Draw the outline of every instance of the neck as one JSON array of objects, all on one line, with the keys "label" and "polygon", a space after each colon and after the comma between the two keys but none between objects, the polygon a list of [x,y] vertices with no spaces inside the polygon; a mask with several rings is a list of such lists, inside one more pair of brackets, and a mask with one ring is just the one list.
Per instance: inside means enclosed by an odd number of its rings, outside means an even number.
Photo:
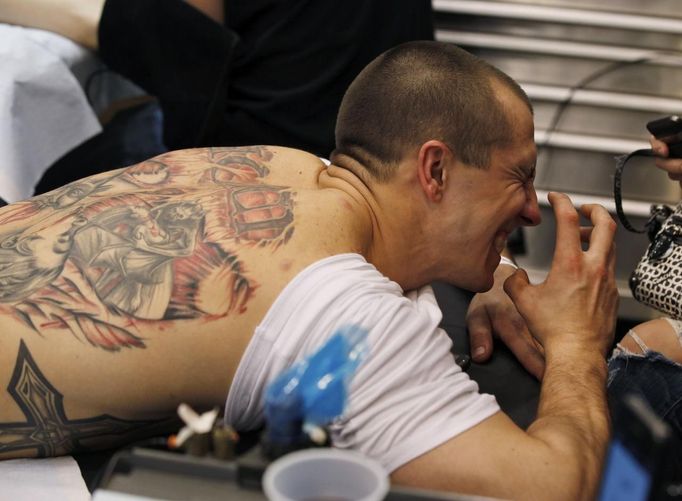
[{"label": "neck", "polygon": [[405,178],[404,173],[398,172],[394,178],[389,181],[381,183],[374,181],[361,164],[347,157],[334,157],[335,163],[323,172],[320,179],[321,184],[341,189],[352,198],[356,205],[363,229],[362,255],[383,274],[400,285],[405,290],[410,290],[429,283],[435,279],[430,265],[429,252],[430,246],[426,245],[426,233],[420,211],[420,204],[413,200],[415,191],[409,189],[410,180]]}]

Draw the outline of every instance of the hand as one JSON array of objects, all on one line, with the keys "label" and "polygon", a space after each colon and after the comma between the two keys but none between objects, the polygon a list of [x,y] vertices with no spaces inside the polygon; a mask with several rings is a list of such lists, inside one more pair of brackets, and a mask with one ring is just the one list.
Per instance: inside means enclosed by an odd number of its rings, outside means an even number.
[{"label": "hand", "polygon": [[97,49],[97,31],[105,0],[0,0],[0,22],[51,31],[66,37],[88,48]]},{"label": "hand", "polygon": [[666,143],[651,136],[650,138],[650,142],[652,149],[658,157],[655,161],[656,166],[668,173],[668,177],[672,180],[679,181],[682,187],[682,159],[675,158],[669,159],[669,149]]},{"label": "hand", "polygon": [[542,379],[545,364],[542,346],[531,336],[525,321],[503,289],[503,285],[506,279],[514,273],[515,269],[511,266],[500,265],[495,272],[495,281],[491,290],[485,293],[476,294],[470,303],[466,318],[470,341],[472,359],[476,362],[481,363],[489,359],[493,351],[493,336],[497,337],[509,348],[526,370],[538,379]]},{"label": "hand", "polygon": [[[588,351],[598,350],[605,356],[611,345],[615,328],[618,295],[615,283],[615,253],[614,240],[616,224],[604,208],[595,204],[584,205],[580,209],[581,214],[590,220],[593,227],[580,228],[578,215],[567,195],[550,192],[549,199],[555,214],[557,229],[555,252],[551,268],[544,282],[537,285],[531,285],[524,270],[518,270],[505,281],[504,288],[516,306],[534,338],[543,345],[548,360],[556,353],[570,353],[574,355]],[[581,242],[588,243],[587,249],[582,251]]]}]

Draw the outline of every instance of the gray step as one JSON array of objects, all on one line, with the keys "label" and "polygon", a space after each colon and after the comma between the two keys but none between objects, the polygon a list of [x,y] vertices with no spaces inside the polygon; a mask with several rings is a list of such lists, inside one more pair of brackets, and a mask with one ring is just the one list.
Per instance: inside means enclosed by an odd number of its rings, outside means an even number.
[{"label": "gray step", "polygon": [[[642,13],[612,10],[617,7],[617,2],[611,2],[609,11],[603,8],[609,5],[604,2],[585,3],[581,8],[577,2],[555,2],[555,5],[548,5],[544,2],[529,2],[519,3],[498,1],[466,0],[433,0],[432,4],[435,11],[442,12],[500,18],[529,20],[547,23],[557,23],[582,26],[592,26],[621,29],[665,33],[682,34],[682,19],[669,17],[679,13],[679,6],[671,3],[669,8],[664,11],[665,17],[653,15],[644,8]],[[639,2],[640,6],[650,2]]]},{"label": "gray step", "polygon": [[671,110],[682,110],[682,99],[655,96],[648,94],[641,94],[625,93],[586,89],[574,89],[564,86],[554,86],[520,82],[520,84],[531,100],[536,101],[561,102],[570,98],[571,105],[583,105],[630,110],[658,112],[664,114],[669,114]]},{"label": "gray step", "polygon": [[604,136],[600,137],[598,136],[575,133],[568,133],[557,131],[549,131],[538,128],[535,132],[535,141],[538,146],[547,146],[579,150],[590,151],[601,153],[622,154],[639,149],[650,147],[648,142]]},{"label": "gray step", "polygon": [[[679,53],[661,55],[656,51],[624,47],[619,48],[593,44],[557,41],[532,38],[462,32],[445,32],[437,30],[437,39],[459,45],[501,69],[517,81],[548,86],[579,86],[589,89],[628,94],[649,95],[674,99],[682,99],[682,58]],[[587,79],[592,80],[585,85]]]},{"label": "gray step", "polygon": [[[535,185],[537,189],[562,191],[612,199],[613,195],[613,178],[615,170],[615,162],[614,155],[605,153],[599,154],[594,152],[570,149],[558,149],[543,149],[539,152]],[[630,160],[623,177],[622,195],[625,201],[676,204],[681,200],[681,196],[679,184],[668,179],[667,175],[655,167],[652,159],[648,158]]]},{"label": "gray step", "polygon": [[498,0],[498,3],[529,5],[537,5],[549,7],[560,7],[579,9],[596,10],[619,13],[625,13],[648,16],[673,17],[681,17],[679,10],[679,0],[566,0],[505,0],[502,2]]},{"label": "gray step", "polygon": [[537,54],[619,62],[643,60],[648,60],[657,65],[682,67],[682,56],[677,52],[664,52],[652,49],[634,47],[600,44],[543,38],[492,33],[473,32],[438,29],[434,32],[438,40],[462,46],[518,52],[531,52]]}]

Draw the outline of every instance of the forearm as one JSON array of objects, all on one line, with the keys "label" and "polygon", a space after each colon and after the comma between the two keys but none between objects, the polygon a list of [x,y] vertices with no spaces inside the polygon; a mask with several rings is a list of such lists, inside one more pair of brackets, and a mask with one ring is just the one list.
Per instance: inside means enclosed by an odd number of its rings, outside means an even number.
[{"label": "forearm", "polygon": [[[530,331],[543,346],[546,361],[537,420],[528,430],[529,437],[545,445],[558,458],[553,460],[557,481],[562,481],[569,499],[592,499],[596,492],[609,434],[609,419],[606,395],[607,370],[605,356],[612,343],[619,295],[615,284],[615,250],[613,241],[617,225],[604,208],[596,205],[583,205],[578,213],[566,195],[551,193],[549,199],[557,219],[557,239],[552,267],[546,279],[536,286],[530,285],[526,272],[517,272],[505,282],[505,289],[525,319]],[[589,231],[580,226],[580,214],[594,224]]]},{"label": "forearm", "polygon": [[571,353],[567,350],[562,352],[547,351],[547,363],[541,391],[537,419],[527,430],[530,436],[543,442],[552,450],[552,455],[557,458],[556,463],[561,465],[563,475],[556,477],[558,481],[564,480],[566,492],[573,492],[576,499],[592,499],[595,495],[609,435],[609,418],[606,397],[606,383],[607,371],[605,359],[597,349],[591,352],[583,350]]}]

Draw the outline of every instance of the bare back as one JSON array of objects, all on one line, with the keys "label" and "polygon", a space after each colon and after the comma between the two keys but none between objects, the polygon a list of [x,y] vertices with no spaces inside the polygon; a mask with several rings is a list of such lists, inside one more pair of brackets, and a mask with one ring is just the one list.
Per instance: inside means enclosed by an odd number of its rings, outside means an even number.
[{"label": "bare back", "polygon": [[[320,189],[318,180],[325,167],[318,158],[299,151],[282,148],[257,146],[238,148],[218,148],[172,152],[134,166],[94,176],[0,210],[0,381],[7,390],[0,393],[0,457],[56,455],[82,448],[125,442],[131,429],[152,428],[159,419],[172,416],[181,401],[202,409],[223,404],[238,363],[254,330],[284,286],[307,265],[330,254],[359,251],[349,203],[339,190]],[[319,238],[322,229],[334,223],[334,240]]]}]

